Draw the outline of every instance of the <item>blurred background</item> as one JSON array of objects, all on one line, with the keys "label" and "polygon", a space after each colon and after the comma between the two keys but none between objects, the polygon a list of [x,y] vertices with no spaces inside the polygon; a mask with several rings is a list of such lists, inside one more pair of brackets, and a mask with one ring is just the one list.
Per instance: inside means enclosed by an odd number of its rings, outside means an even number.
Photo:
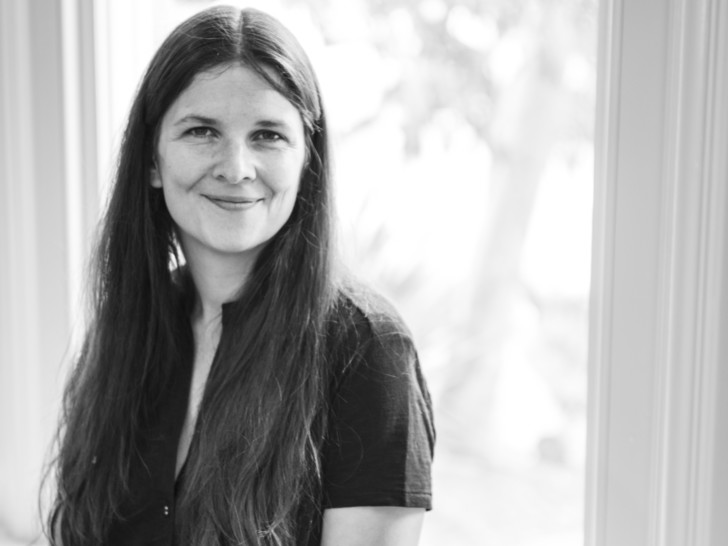
[{"label": "blurred background", "polygon": [[[213,2],[204,0],[98,0],[94,5],[97,122],[95,167],[98,174],[98,211],[102,208],[123,124],[137,83],[153,52],[176,24],[196,11],[218,3],[258,7],[280,18],[298,37],[309,54],[321,80],[333,136],[341,251],[350,269],[393,300],[414,333],[435,406],[438,436],[434,472],[434,510],[426,516],[422,545],[576,546],[583,543],[584,467],[586,435],[586,375],[596,59],[596,0],[279,0]],[[33,521],[36,504],[12,501],[14,490],[38,488],[34,480],[4,471],[0,499],[0,535],[10,544],[27,544],[38,534]],[[71,280],[73,295],[83,292],[82,267]],[[75,317],[73,339],[77,341],[83,319]]]}]

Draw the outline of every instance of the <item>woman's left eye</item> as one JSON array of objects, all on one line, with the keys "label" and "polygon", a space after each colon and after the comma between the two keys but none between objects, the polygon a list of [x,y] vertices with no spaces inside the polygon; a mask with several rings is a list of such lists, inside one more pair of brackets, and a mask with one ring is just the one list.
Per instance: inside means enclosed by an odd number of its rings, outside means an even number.
[{"label": "woman's left eye", "polygon": [[267,130],[262,130],[264,131],[259,131],[255,133],[254,138],[255,140],[262,141],[273,142],[284,141],[285,139],[283,136],[276,132]]}]

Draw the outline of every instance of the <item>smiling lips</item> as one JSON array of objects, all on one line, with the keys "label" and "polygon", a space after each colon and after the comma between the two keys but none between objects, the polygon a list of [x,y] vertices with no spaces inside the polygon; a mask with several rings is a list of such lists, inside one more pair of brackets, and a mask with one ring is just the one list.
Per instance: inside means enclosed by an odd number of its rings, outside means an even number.
[{"label": "smiling lips", "polygon": [[263,198],[242,197],[226,196],[202,195],[208,200],[215,205],[225,210],[231,211],[248,209],[263,201]]}]

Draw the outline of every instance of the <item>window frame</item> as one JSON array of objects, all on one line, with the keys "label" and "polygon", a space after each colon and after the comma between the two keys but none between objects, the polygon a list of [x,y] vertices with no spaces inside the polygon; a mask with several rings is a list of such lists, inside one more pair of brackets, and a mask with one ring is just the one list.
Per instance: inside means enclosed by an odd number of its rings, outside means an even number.
[{"label": "window frame", "polygon": [[728,6],[718,0],[656,0],[650,1],[602,0],[600,14],[595,191],[591,301],[587,484],[585,537],[587,546],[704,546],[722,544],[728,539],[728,527],[720,513],[728,491],[728,475],[721,462],[728,451],[728,436],[719,419],[727,404],[728,374],[720,366],[728,360],[728,346],[720,335],[728,325],[728,239],[726,232],[728,161],[728,108],[722,97],[728,96]]}]

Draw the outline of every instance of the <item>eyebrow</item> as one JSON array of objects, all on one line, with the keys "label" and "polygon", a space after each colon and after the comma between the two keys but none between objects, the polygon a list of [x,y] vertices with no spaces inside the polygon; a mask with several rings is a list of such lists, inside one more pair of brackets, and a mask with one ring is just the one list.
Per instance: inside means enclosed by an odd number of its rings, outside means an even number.
[{"label": "eyebrow", "polygon": [[256,122],[256,126],[257,125],[264,128],[281,129],[289,128],[290,124],[286,123],[285,121],[273,119],[261,119]]},{"label": "eyebrow", "polygon": [[187,115],[183,117],[174,123],[175,126],[181,125],[192,122],[193,123],[198,123],[206,125],[217,125],[217,120],[208,117],[192,114],[194,115]]},{"label": "eyebrow", "polygon": [[[191,114],[183,117],[174,123],[174,126],[177,126],[189,123],[197,123],[205,125],[210,125],[214,126],[218,124],[218,120],[217,119],[195,114]],[[282,129],[289,128],[290,124],[278,119],[261,119],[256,121],[255,125],[263,128],[276,129]]]}]

